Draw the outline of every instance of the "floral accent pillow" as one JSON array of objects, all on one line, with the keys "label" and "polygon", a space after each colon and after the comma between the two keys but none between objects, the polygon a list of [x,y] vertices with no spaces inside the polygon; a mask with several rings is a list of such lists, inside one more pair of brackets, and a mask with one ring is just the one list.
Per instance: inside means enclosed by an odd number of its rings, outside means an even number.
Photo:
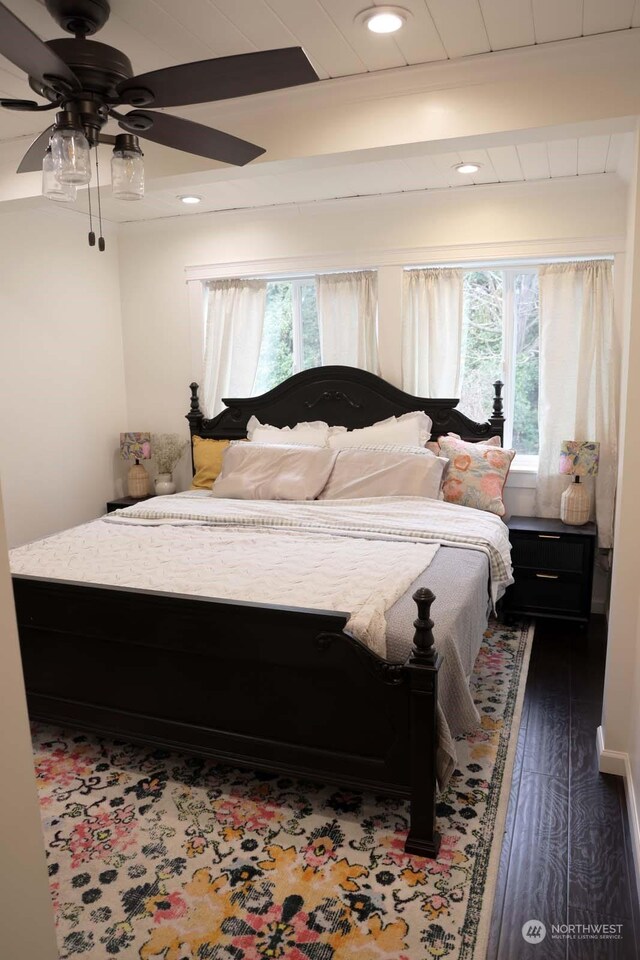
[{"label": "floral accent pillow", "polygon": [[503,500],[503,490],[515,452],[491,445],[471,443],[449,437],[441,437],[440,442],[440,455],[449,459],[449,464],[442,487],[444,501],[472,507],[494,513],[501,517],[505,515],[506,509]]},{"label": "floral accent pillow", "polygon": [[[443,438],[442,436],[435,441],[430,441],[425,444],[426,448],[437,456],[440,456],[440,442]],[[502,445],[500,437],[497,435],[482,441],[482,444],[485,445],[501,447]],[[448,439],[461,439],[459,435],[450,432],[444,436]]]}]

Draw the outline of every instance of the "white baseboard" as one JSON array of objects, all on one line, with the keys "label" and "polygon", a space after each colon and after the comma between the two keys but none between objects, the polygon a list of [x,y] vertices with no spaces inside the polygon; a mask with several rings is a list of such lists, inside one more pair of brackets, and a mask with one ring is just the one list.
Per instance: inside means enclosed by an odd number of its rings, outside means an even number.
[{"label": "white baseboard", "polygon": [[599,768],[601,772],[624,777],[627,810],[632,846],[637,887],[640,891],[640,814],[633,779],[629,755],[625,752],[609,750],[605,747],[602,727],[597,727],[597,745],[599,761]]},{"label": "white baseboard", "polygon": [[619,776],[626,777],[629,764],[628,754],[622,752],[605,749],[602,725],[597,727],[597,745],[599,761],[599,768],[600,772]]}]

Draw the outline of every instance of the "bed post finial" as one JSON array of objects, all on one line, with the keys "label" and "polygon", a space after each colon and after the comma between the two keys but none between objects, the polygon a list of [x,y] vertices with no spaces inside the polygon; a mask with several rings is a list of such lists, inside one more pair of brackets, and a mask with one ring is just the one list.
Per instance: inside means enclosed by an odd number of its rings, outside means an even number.
[{"label": "bed post finial", "polygon": [[410,739],[410,827],[405,847],[407,853],[430,858],[437,857],[440,846],[440,837],[436,829],[436,782],[438,679],[438,674],[442,659],[434,648],[433,623],[430,614],[435,595],[427,588],[420,588],[412,595],[418,609],[412,652],[406,665],[409,675]]},{"label": "bed post finial", "polygon": [[431,606],[436,597],[431,590],[423,587],[419,589],[412,595],[418,609],[418,615],[414,623],[415,630],[412,655],[412,660],[422,663],[435,664],[435,653],[433,631],[434,624],[430,617]]},{"label": "bed post finial", "polygon": [[190,384],[191,397],[190,404],[190,410],[186,417],[190,423],[191,434],[198,434],[201,427],[204,416],[199,405],[198,390],[199,386],[195,381]]},{"label": "bed post finial", "polygon": [[[199,436],[201,433],[204,416],[200,408],[198,394],[198,385],[195,381],[190,384],[191,395],[190,408],[186,418],[189,422],[190,432],[191,436]],[[195,463],[194,458],[193,443],[191,443],[192,475],[195,475]]]},{"label": "bed post finial", "polygon": [[491,426],[499,435],[502,443],[504,436],[504,420],[502,390],[504,385],[501,380],[497,380],[493,385],[494,390],[493,409],[493,413],[490,419]]},{"label": "bed post finial", "polygon": [[200,412],[198,393],[199,385],[195,382],[190,383],[191,399],[191,412]]},{"label": "bed post finial", "polygon": [[501,416],[503,415],[503,405],[502,390],[504,385],[501,380],[498,380],[493,383],[494,390],[493,411],[494,417]]}]

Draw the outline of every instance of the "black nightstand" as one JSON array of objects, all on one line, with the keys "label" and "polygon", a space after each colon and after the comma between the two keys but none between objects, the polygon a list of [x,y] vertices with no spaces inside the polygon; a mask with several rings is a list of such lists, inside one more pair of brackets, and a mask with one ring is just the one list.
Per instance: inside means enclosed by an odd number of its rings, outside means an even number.
[{"label": "black nightstand", "polygon": [[539,617],[550,617],[587,623],[590,616],[593,572],[597,535],[596,523],[588,523],[581,526],[566,525],[557,519],[514,516],[507,521],[512,550],[515,583],[506,590],[503,607],[507,614],[523,614]]},{"label": "black nightstand", "polygon": [[106,502],[106,512],[109,513],[121,509],[132,506],[145,500],[150,499],[150,496],[146,496],[141,498],[134,498],[129,496],[126,496]]}]

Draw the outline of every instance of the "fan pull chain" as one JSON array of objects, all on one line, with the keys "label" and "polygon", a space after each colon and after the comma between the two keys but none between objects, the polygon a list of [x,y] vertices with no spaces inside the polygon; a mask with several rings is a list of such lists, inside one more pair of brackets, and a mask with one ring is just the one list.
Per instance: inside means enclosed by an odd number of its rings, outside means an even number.
[{"label": "fan pull chain", "polygon": [[102,225],[101,202],[100,189],[99,172],[98,146],[96,142],[95,148],[96,160],[96,173],[97,187],[98,209],[99,231],[98,248],[102,253],[105,249],[105,240],[102,234]]},{"label": "fan pull chain", "polygon": [[89,183],[88,190],[89,223],[90,228],[88,236],[88,242],[91,247],[95,246],[96,240],[95,233],[93,230],[92,214],[91,193],[91,186]]}]

